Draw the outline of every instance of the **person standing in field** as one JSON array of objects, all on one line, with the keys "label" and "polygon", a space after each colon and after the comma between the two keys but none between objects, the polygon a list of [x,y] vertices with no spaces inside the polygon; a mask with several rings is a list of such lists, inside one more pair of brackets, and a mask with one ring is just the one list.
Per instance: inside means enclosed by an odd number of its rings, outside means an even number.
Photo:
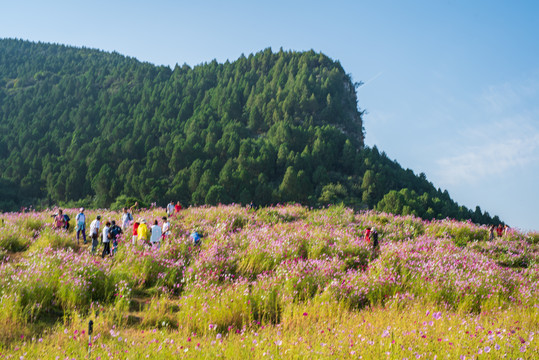
[{"label": "person standing in field", "polygon": [[111,235],[110,232],[110,228],[111,222],[107,221],[104,228],[103,227],[102,236],[102,240],[104,247],[102,254],[102,258],[103,258],[107,255],[111,255],[110,246]]},{"label": "person standing in field", "polygon": [[127,230],[127,229],[132,221],[133,221],[133,217],[126,207],[123,208],[122,221],[122,228],[123,230]]},{"label": "person standing in field", "polygon": [[100,221],[101,217],[98,215],[95,220],[92,221],[90,225],[90,236],[92,240],[92,249],[91,251],[93,255],[98,245],[98,239],[100,227]]},{"label": "person standing in field", "polygon": [[182,207],[179,201],[178,201],[175,206],[175,214],[177,215],[182,209]]},{"label": "person standing in field", "polygon": [[162,218],[163,222],[162,235],[163,240],[170,236],[171,233],[170,228],[170,223],[167,218],[168,217],[164,217]]},{"label": "person standing in field", "polygon": [[76,236],[77,240],[77,244],[79,244],[79,240],[80,234],[82,231],[83,241],[85,245],[87,243],[86,239],[85,224],[85,219],[84,208],[80,208],[79,212],[76,217],[76,232],[77,230]]},{"label": "person standing in field", "polygon": [[495,225],[491,225],[489,228],[489,241],[495,240],[494,239],[494,237]]},{"label": "person standing in field", "polygon": [[158,224],[158,220],[154,220],[154,224],[151,228],[151,232],[150,243],[152,248],[155,248],[160,249],[160,245],[162,234],[162,230],[160,226]]},{"label": "person standing in field", "polygon": [[378,238],[378,234],[375,228],[373,226],[371,233],[370,232],[370,237],[372,240],[372,260],[373,260],[378,256],[380,249]]},{"label": "person standing in field", "polygon": [[138,236],[138,240],[143,242],[146,243],[148,242],[149,238],[149,230],[147,226],[146,221],[147,220],[144,219],[140,220],[139,225],[137,229]]},{"label": "person standing in field", "polygon": [[137,220],[136,222],[133,223],[132,244],[135,245],[136,243],[136,241],[138,237],[138,228],[140,224]]},{"label": "person standing in field", "polygon": [[67,213],[65,213],[63,214],[64,222],[64,228],[66,231],[69,230],[70,223],[69,225],[70,218]]},{"label": "person standing in field", "polygon": [[503,228],[502,224],[499,224],[496,230],[497,231],[497,235],[498,237],[502,237],[503,235]]},{"label": "person standing in field", "polygon": [[65,227],[65,220],[64,218],[62,209],[58,209],[58,211],[54,218],[55,228],[60,229]]},{"label": "person standing in field", "polygon": [[171,200],[167,206],[166,208],[167,216],[170,217],[174,214],[175,208],[175,206],[172,200]]},{"label": "person standing in field", "polygon": [[364,236],[367,243],[370,244],[371,242],[371,237],[370,239],[371,233],[371,228],[369,227],[367,227],[365,231],[365,232]]},{"label": "person standing in field", "polygon": [[115,220],[111,220],[111,226],[109,230],[111,237],[113,247],[112,250],[112,254],[114,254],[117,252],[118,244],[118,238],[123,232],[121,228],[117,225],[116,226]]}]

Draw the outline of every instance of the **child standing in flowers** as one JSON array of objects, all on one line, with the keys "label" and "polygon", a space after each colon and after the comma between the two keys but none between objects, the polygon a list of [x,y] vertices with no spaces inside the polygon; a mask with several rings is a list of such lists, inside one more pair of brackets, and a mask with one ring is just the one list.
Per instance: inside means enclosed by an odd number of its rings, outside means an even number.
[{"label": "child standing in flowers", "polygon": [[90,236],[92,240],[92,249],[91,251],[93,255],[98,245],[98,237],[100,226],[100,221],[101,217],[99,215],[91,222],[90,227]]},{"label": "child standing in flowers", "polygon": [[111,254],[110,247],[110,238],[111,240],[110,228],[111,222],[107,221],[104,228],[103,227],[102,236],[102,240],[104,247],[102,254],[102,258],[106,257],[105,256],[105,255],[109,255]]},{"label": "child standing in flowers", "polygon": [[76,229],[77,233],[76,236],[77,240],[77,244],[79,244],[79,236],[82,231],[83,241],[85,245],[87,243],[86,239],[85,226],[85,219],[84,208],[80,208],[79,212],[76,217],[76,224],[77,222]]},{"label": "child standing in flowers", "polygon": [[164,217],[162,218],[163,222],[162,235],[163,240],[167,238],[166,237],[170,236],[171,232],[170,231],[170,223],[167,218],[168,217]]}]

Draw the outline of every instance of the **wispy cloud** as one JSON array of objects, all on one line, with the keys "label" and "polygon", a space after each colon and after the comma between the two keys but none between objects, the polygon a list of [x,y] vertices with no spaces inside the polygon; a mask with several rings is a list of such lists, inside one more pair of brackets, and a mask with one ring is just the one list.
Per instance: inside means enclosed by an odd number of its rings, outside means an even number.
[{"label": "wispy cloud", "polygon": [[517,85],[505,84],[498,86],[492,86],[486,89],[478,100],[476,110],[471,116],[483,119],[463,129],[459,136],[459,143],[455,146],[449,155],[438,160],[438,177],[446,185],[475,184],[489,177],[496,176],[501,176],[520,167],[530,166],[539,167],[539,106],[535,103],[536,95],[539,91],[539,82],[528,79],[525,83]]},{"label": "wispy cloud", "polygon": [[503,133],[499,134],[499,138],[476,145],[470,145],[464,148],[456,155],[443,158],[438,161],[440,177],[445,184],[452,185],[466,183],[476,183],[489,176],[497,176],[502,175],[516,167],[522,167],[539,163],[539,132],[516,138],[503,138]]},{"label": "wispy cloud", "polygon": [[485,109],[493,112],[504,113],[508,111],[522,109],[530,99],[536,100],[537,95],[539,92],[539,74],[533,74],[533,75],[517,84],[507,82],[499,85],[491,85],[484,90],[479,99]]}]

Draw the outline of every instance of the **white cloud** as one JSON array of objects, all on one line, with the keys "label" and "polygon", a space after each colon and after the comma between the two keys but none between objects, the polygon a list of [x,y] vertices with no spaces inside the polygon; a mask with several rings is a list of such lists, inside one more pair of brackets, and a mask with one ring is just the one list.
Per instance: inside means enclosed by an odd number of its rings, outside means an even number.
[{"label": "white cloud", "polygon": [[475,184],[491,176],[500,176],[519,167],[530,166],[535,167],[539,166],[539,108],[536,102],[536,95],[539,91],[539,81],[529,79],[520,84],[506,84],[488,87],[477,100],[476,104],[467,116],[470,120],[468,126],[463,128],[456,141],[451,144],[453,148],[450,154],[438,160],[438,177],[444,185]]},{"label": "white cloud", "polygon": [[[482,93],[479,99],[485,110],[496,113],[506,113],[510,111],[517,110],[531,106],[537,106],[535,103],[537,95],[539,91],[539,76],[533,73],[530,77],[518,83],[509,83],[509,82],[499,85],[492,85],[486,88]],[[531,100],[531,104],[527,102]]]},{"label": "white cloud", "polygon": [[438,161],[439,169],[439,177],[444,184],[449,185],[454,185],[464,183],[476,183],[487,177],[492,176],[502,175],[516,167],[522,167],[539,163],[539,132],[521,137],[505,138],[501,132],[499,140],[495,138],[489,141],[476,145],[470,145],[464,148],[456,155],[443,158]]}]

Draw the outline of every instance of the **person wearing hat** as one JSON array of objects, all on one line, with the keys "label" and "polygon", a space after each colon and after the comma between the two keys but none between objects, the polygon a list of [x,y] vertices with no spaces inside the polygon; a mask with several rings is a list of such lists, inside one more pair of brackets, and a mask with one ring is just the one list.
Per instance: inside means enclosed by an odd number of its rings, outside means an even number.
[{"label": "person wearing hat", "polygon": [[138,236],[138,240],[147,243],[149,238],[149,230],[145,219],[141,219],[140,221],[139,219],[139,225],[137,230]]},{"label": "person wearing hat", "polygon": [[98,245],[98,240],[100,225],[100,221],[101,217],[98,215],[95,220],[94,219],[90,225],[90,235],[92,239],[92,254],[94,254],[96,249]]},{"label": "person wearing hat", "polygon": [[76,217],[76,227],[77,235],[76,233],[77,243],[78,246],[79,242],[79,238],[82,231],[83,241],[85,245],[87,243],[86,239],[85,228],[85,218],[84,209],[85,208],[81,207]]}]

